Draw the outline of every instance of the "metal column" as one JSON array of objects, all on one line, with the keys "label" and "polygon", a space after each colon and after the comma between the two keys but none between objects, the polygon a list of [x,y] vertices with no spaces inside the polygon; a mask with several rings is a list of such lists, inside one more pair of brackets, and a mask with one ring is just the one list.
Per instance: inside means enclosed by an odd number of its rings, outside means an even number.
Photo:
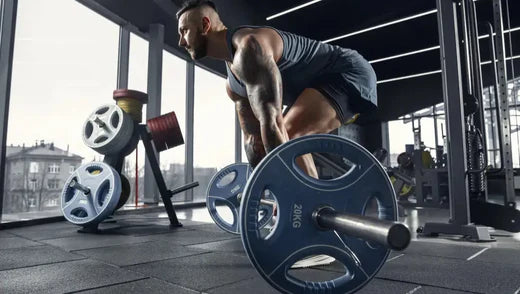
[{"label": "metal column", "polygon": [[389,123],[387,122],[381,122],[381,130],[382,142],[382,146],[386,151],[387,149],[388,155],[383,162],[383,165],[388,166],[390,166],[390,146],[389,127]]},{"label": "metal column", "polygon": [[[193,182],[194,175],[193,168],[193,162],[194,164],[193,155],[194,129],[194,78],[195,66],[193,62],[187,61],[186,64],[186,130],[185,153],[185,179],[186,183]],[[186,191],[186,201],[193,201],[193,189],[191,189]]]},{"label": "metal column", "polygon": [[[147,86],[148,98],[149,96],[146,112],[146,118],[149,119],[159,116],[161,111],[162,69],[164,41],[164,26],[161,24],[151,24],[149,27],[149,45],[148,68],[148,81]],[[156,204],[159,200],[159,193],[150,163],[146,157],[145,166],[144,193],[144,203],[150,204]],[[157,153],[157,161],[160,162],[159,153]]]},{"label": "metal column", "polygon": [[461,72],[461,63],[459,43],[457,12],[456,3],[451,0],[437,0],[439,35],[441,54],[443,93],[445,108],[447,127],[449,185],[450,201],[450,223],[426,223],[422,231],[423,235],[429,235],[441,233],[467,236],[473,240],[486,241],[491,239],[488,228],[469,225],[470,221],[468,182],[466,174],[467,169],[466,154],[465,125],[463,103],[463,80]]},{"label": "metal column", "polygon": [[0,148],[0,218],[1,220],[3,206],[4,194],[5,162],[6,164],[6,146],[10,95],[13,59],[14,44],[16,25],[17,8],[18,0],[4,0],[2,4],[1,15],[0,46],[0,131],[0,137],[1,141]]},{"label": "metal column", "polygon": [[128,88],[128,81],[129,63],[130,31],[123,26],[120,27],[119,38],[118,60],[117,79],[117,86],[116,84],[117,89],[124,89]]},{"label": "metal column", "polygon": [[508,94],[507,83],[507,70],[505,60],[505,48],[502,11],[501,0],[493,0],[494,28],[496,35],[496,40],[495,44],[497,57],[497,66],[498,86],[497,93],[499,102],[496,110],[499,114],[500,120],[499,126],[501,129],[501,137],[498,139],[501,141],[502,155],[501,160],[505,175],[505,187],[506,193],[504,197],[504,202],[506,206],[512,207],[516,207],[514,187],[514,177],[511,139],[510,120]]}]

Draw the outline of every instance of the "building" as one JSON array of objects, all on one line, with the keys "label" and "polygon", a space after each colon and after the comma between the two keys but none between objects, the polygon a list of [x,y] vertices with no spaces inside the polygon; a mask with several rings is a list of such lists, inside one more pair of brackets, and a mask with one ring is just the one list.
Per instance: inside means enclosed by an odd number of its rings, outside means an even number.
[{"label": "building", "polygon": [[83,157],[69,152],[68,148],[65,150],[58,148],[52,143],[46,144],[43,140],[31,147],[7,145],[6,154],[4,197],[3,213],[12,213],[47,210],[57,210],[60,204],[60,195],[64,184],[67,179],[74,170],[82,164]]}]

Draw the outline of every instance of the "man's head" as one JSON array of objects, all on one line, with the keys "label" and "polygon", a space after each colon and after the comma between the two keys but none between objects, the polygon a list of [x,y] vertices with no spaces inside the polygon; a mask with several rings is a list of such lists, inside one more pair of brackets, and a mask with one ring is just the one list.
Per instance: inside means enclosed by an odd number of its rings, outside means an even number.
[{"label": "man's head", "polygon": [[220,29],[223,25],[217,12],[216,6],[212,1],[206,0],[186,0],[176,14],[178,21],[178,30],[180,37],[179,42],[179,46],[184,47],[194,60],[207,56],[208,33],[215,30]]}]

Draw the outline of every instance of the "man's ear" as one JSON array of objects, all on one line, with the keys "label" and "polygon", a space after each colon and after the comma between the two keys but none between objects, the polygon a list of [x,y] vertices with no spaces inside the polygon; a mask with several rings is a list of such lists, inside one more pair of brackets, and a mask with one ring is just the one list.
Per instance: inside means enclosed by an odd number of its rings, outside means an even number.
[{"label": "man's ear", "polygon": [[202,19],[202,34],[205,35],[208,33],[211,27],[211,21],[209,17],[204,16]]}]

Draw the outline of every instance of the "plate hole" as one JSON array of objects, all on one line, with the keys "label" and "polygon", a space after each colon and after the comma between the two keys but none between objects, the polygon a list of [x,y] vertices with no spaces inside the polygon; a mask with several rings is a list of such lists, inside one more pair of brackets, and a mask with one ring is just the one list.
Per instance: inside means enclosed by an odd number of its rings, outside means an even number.
[{"label": "plate hole", "polygon": [[257,218],[259,229],[259,234],[262,239],[268,239],[275,231],[278,225],[278,204],[277,199],[273,192],[268,189],[264,189],[262,197],[263,203],[261,202],[259,206]]},{"label": "plate hole", "polygon": [[110,188],[110,182],[108,181],[104,181],[99,188],[97,195],[97,202],[99,206],[103,206],[103,205],[105,202],[111,189]]},{"label": "plate hole", "polygon": [[222,188],[227,186],[233,182],[236,178],[237,176],[237,172],[235,171],[231,171],[220,179],[216,184],[218,188]]},{"label": "plate hole", "polygon": [[120,121],[119,113],[118,112],[114,112],[111,117],[111,121],[110,119],[113,128],[116,129],[117,129],[118,126]]},{"label": "plate hole", "polygon": [[103,168],[99,166],[89,166],[91,167],[87,167],[87,169],[86,169],[88,173],[92,175],[96,175],[100,174],[103,170]]},{"label": "plate hole", "polygon": [[221,220],[228,224],[228,225],[232,225],[234,223],[234,219],[232,211],[230,207],[223,201],[216,200],[215,202],[215,206],[217,213]]},{"label": "plate hole", "polygon": [[100,136],[93,142],[96,144],[102,143],[103,142],[107,140],[109,138],[105,136]]},{"label": "plate hole", "polygon": [[310,282],[323,282],[337,279],[346,275],[347,273],[346,267],[341,263],[328,255],[310,255],[295,262],[289,270],[288,275],[295,279]]},{"label": "plate hole", "polygon": [[103,107],[99,109],[96,111],[96,114],[100,115],[106,113],[109,109],[109,107]]},{"label": "plate hole", "polygon": [[87,123],[85,127],[85,136],[86,138],[90,138],[91,134],[92,136],[93,130],[93,126],[91,122],[90,121],[88,122]]},{"label": "plate hole", "polygon": [[80,208],[76,208],[71,211],[71,215],[72,215],[79,218],[84,218],[88,216],[88,213],[83,208],[79,207]]},{"label": "plate hole", "polygon": [[296,165],[302,173],[309,174],[302,170],[300,165],[304,162],[308,164],[315,164],[318,175],[318,178],[324,180],[332,180],[337,179],[352,172],[357,166],[349,160],[343,156],[335,153],[308,153],[298,157],[296,160]]},{"label": "plate hole", "polygon": [[[70,187],[68,187],[65,194],[65,203],[69,202],[74,197],[75,193],[77,190]],[[77,177],[73,177],[73,178],[69,183],[73,181],[78,182],[78,181]]]}]

